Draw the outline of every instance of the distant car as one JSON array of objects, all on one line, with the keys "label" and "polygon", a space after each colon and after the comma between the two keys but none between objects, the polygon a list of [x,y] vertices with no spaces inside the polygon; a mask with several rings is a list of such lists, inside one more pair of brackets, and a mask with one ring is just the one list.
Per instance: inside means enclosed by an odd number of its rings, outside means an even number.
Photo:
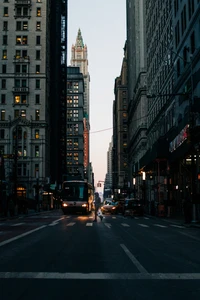
[{"label": "distant car", "polygon": [[144,205],[143,205],[141,200],[132,198],[128,199],[125,199],[124,208],[124,215],[127,216],[132,216],[136,215],[143,216],[144,214]]},{"label": "distant car", "polygon": [[118,202],[115,202],[111,199],[106,199],[103,203],[103,205],[101,207],[102,214],[108,213],[113,214],[119,213],[118,212]]}]

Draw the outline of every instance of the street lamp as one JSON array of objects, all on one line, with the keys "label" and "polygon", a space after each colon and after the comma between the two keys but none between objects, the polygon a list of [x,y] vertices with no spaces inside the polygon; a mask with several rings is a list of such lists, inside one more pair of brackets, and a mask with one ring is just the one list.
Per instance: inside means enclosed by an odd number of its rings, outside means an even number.
[{"label": "street lamp", "polygon": [[136,187],[136,179],[137,178],[133,177],[133,195],[135,199],[136,197],[136,192],[135,187],[136,189],[135,185]]}]

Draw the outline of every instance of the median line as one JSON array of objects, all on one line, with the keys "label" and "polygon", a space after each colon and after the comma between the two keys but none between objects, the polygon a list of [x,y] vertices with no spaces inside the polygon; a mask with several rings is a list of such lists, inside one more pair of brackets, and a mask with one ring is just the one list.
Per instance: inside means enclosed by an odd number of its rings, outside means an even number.
[{"label": "median line", "polygon": [[15,237],[9,239],[2,242],[0,242],[0,247],[12,242],[17,240],[28,235],[33,233],[46,227],[46,225],[44,225],[42,226],[37,228],[30,231],[24,233]]}]

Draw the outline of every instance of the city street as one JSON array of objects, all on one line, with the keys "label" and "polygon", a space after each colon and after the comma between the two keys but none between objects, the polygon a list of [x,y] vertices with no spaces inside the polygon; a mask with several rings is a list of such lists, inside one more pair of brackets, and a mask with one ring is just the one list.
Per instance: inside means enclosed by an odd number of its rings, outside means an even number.
[{"label": "city street", "polygon": [[94,218],[93,214],[87,216],[77,215],[64,215],[59,210],[0,222],[0,299],[5,300],[80,299],[129,299],[133,300],[150,299],[158,300],[179,299],[183,300],[190,299],[200,299],[200,258],[199,254],[200,242],[200,228],[187,227],[162,220],[158,218],[145,217],[125,218],[121,215],[105,215],[103,221],[93,222]]}]

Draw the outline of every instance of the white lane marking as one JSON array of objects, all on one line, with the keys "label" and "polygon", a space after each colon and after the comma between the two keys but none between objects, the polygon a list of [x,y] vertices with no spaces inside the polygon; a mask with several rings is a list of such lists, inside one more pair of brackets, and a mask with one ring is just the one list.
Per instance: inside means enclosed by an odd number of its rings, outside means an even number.
[{"label": "white lane marking", "polygon": [[69,216],[64,217],[67,219],[68,219],[71,217]]},{"label": "white lane marking", "polygon": [[147,270],[145,269],[135,257],[128,249],[124,244],[120,244],[121,248],[123,249],[126,254],[130,259],[136,267],[140,273],[144,274],[148,274]]},{"label": "white lane marking", "polygon": [[152,224],[155,226],[163,228],[167,228],[167,226],[158,224]]},{"label": "white lane marking", "polygon": [[138,223],[139,226],[146,227],[150,227],[147,225]]},{"label": "white lane marking", "polygon": [[77,279],[84,280],[122,280],[200,280],[200,273],[56,273],[48,272],[50,273],[42,272],[0,272],[0,278],[3,279],[45,279],[43,280],[51,279],[55,279],[64,280],[68,279],[77,280]]},{"label": "white lane marking", "polygon": [[138,217],[134,217],[134,219],[137,219],[135,220],[140,219]]},{"label": "white lane marking", "polygon": [[121,223],[122,226],[126,227],[130,227],[131,226],[125,223]]},{"label": "white lane marking", "polygon": [[30,231],[24,233],[15,237],[9,239],[2,242],[0,242],[0,247],[9,243],[16,240],[28,235],[32,233],[42,229],[48,226],[44,225],[42,226],[37,228]]},{"label": "white lane marking", "polygon": [[20,226],[26,223],[18,223],[16,224],[12,224],[11,226],[15,227],[16,226]]},{"label": "white lane marking", "polygon": [[174,225],[170,224],[170,226],[178,228],[186,228],[184,226],[178,225]]},{"label": "white lane marking", "polygon": [[110,229],[111,228],[111,224],[109,223],[104,223],[105,226]]},{"label": "white lane marking", "polygon": [[116,217],[112,217],[112,219],[116,219]]},{"label": "white lane marking", "polygon": [[93,223],[89,222],[91,223],[86,223],[86,226],[93,226]]},{"label": "white lane marking", "polygon": [[148,217],[144,217],[144,219],[148,220],[149,218]]},{"label": "white lane marking", "polygon": [[75,225],[75,222],[71,222],[66,225],[67,226],[71,226]]}]

